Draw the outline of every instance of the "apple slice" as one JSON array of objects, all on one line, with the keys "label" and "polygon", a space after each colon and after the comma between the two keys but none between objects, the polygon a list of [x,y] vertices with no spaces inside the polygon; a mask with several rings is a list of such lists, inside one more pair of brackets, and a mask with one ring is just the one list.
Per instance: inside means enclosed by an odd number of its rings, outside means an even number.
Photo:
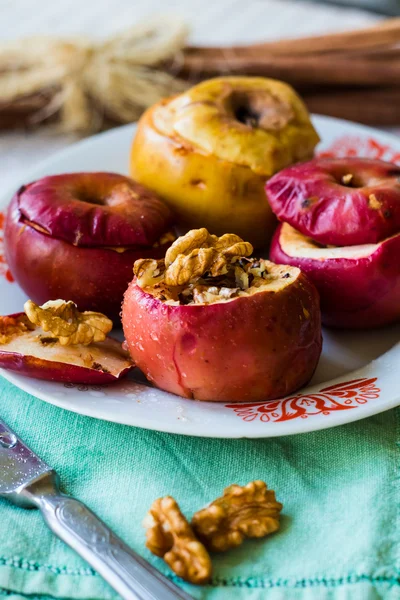
[{"label": "apple slice", "polygon": [[278,227],[271,244],[270,257],[274,261],[296,266],[302,270],[316,286],[320,294],[323,323],[329,326],[347,328],[372,328],[400,321],[400,233],[377,243],[343,247],[323,247],[293,228],[289,224],[285,223]]},{"label": "apple slice", "polygon": [[[59,334],[61,329],[55,330],[52,325],[53,332],[48,328],[45,321],[41,319],[42,326],[31,321],[27,314],[19,313],[12,315],[0,317],[0,368],[16,371],[26,376],[34,378],[67,383],[96,384],[104,384],[114,382],[128,373],[134,366],[129,354],[123,350],[121,343],[116,340],[97,330],[95,337],[87,337],[88,331],[85,324],[82,338],[82,329],[75,328],[78,333],[78,339],[75,334],[75,343],[69,344],[68,337],[54,334],[54,330]],[[73,303],[62,303],[69,306]],[[89,313],[94,316],[98,313]],[[53,305],[57,303],[47,303]]]},{"label": "apple slice", "polygon": [[303,234],[324,245],[345,246],[376,243],[400,232],[400,167],[394,164],[376,160],[361,158],[318,158],[308,162],[291,166],[272,177],[266,184],[266,191],[271,207],[280,220],[288,223]]}]

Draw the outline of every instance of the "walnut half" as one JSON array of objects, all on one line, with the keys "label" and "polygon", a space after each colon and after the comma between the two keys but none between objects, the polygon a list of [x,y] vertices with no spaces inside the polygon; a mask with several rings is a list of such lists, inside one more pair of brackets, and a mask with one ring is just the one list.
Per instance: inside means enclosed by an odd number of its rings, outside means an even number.
[{"label": "walnut half", "polygon": [[180,510],[176,501],[170,495],[154,501],[143,523],[146,529],[147,547],[154,554],[163,558],[170,567],[179,577],[193,584],[204,584],[209,581],[212,571],[211,559],[204,545],[196,538],[190,525]]},{"label": "walnut half", "polygon": [[40,307],[30,300],[28,300],[23,307],[30,322],[42,328],[44,332],[49,332],[56,337],[61,345],[66,346],[81,344],[88,345],[92,343],[104,341],[107,335],[111,330],[113,325],[111,320],[101,313],[89,311],[79,312],[75,302],[61,300],[49,301]]},{"label": "walnut half", "polygon": [[195,513],[191,523],[194,531],[208,550],[216,552],[222,552],[241,544],[245,538],[263,537],[279,529],[279,514],[283,505],[276,501],[274,490],[268,490],[266,484],[262,481],[253,481],[243,487],[234,484],[226,488],[222,497],[218,498],[209,505]]}]

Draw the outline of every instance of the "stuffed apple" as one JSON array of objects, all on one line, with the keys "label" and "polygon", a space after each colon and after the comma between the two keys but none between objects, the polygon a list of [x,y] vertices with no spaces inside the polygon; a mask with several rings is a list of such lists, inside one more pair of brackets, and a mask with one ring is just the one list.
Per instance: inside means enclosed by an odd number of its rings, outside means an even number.
[{"label": "stuffed apple", "polygon": [[149,109],[140,119],[132,148],[130,172],[136,180],[158,193],[172,208],[184,229],[205,226],[212,233],[221,235],[230,230],[258,247],[266,245],[269,241],[276,223],[264,192],[265,180],[284,167],[294,162],[311,158],[319,138],[311,122],[306,107],[291,87],[283,82],[255,77],[221,77],[200,83],[180,96],[165,100]]},{"label": "stuffed apple", "polygon": [[275,264],[263,259],[249,258],[253,251],[252,245],[233,234],[226,234],[219,238],[203,228],[191,231],[174,242],[167,252],[164,260],[142,259],[134,264],[135,277],[125,294],[122,312],[124,334],[133,360],[150,381],[162,389],[187,398],[212,401],[262,401],[290,394],[308,382],[316,367],[322,346],[319,301],[318,292],[299,269]]},{"label": "stuffed apple", "polygon": [[112,321],[102,314],[93,312],[80,313],[74,303],[61,300],[47,302],[41,307],[29,300],[25,305],[25,313],[21,313],[0,317],[0,368],[8,369],[29,377],[59,382],[89,384],[106,384],[117,380],[128,373],[134,366],[129,355],[118,341],[107,336],[112,327]]},{"label": "stuffed apple", "polygon": [[168,233],[171,221],[171,211],[156,195],[130,179],[121,175],[110,173],[72,173],[48,177],[21,187],[15,195],[9,207],[5,226],[4,239],[7,262],[14,277],[26,294],[36,302],[43,303],[50,299],[66,298],[75,302],[81,310],[95,310],[106,314],[114,320],[118,320],[123,294],[132,276],[132,265],[137,258],[163,256],[167,247]]}]

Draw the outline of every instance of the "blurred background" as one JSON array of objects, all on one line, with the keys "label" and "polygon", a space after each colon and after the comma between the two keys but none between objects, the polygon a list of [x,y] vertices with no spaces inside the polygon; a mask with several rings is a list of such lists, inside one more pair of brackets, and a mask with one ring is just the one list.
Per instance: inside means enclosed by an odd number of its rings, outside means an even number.
[{"label": "blurred background", "polygon": [[[400,0],[340,0],[334,1],[270,0],[136,0],[98,0],[91,2],[80,0],[60,0],[50,3],[45,0],[0,0],[0,167],[3,184],[10,185],[21,171],[79,138],[101,129],[134,119],[156,95],[149,87],[155,72],[166,71],[170,79],[161,81],[158,75],[158,92],[168,90],[169,81],[175,78],[184,85],[219,72],[233,72],[268,75],[288,80],[301,92],[312,111],[324,113],[381,126],[400,125],[400,63],[400,26],[396,19],[387,36],[366,52],[355,47],[350,65],[344,52],[351,46],[344,37],[339,45],[325,36],[333,32],[345,32],[379,25],[385,18],[400,16]],[[323,36],[322,45],[303,47],[300,53],[289,45],[283,54],[281,46],[254,49],[242,55],[232,48],[308,36]],[[160,48],[164,44],[176,50],[166,59],[148,59],[154,47]],[[57,39],[78,38],[79,54],[74,45],[49,46],[45,36],[52,36]],[[122,32],[140,23],[144,24],[140,34],[124,36]],[[199,47],[218,48],[204,57]],[[146,23],[149,28],[155,19],[157,23],[156,31],[146,31]],[[104,42],[114,35],[113,47]],[[364,47],[370,37],[367,33],[363,42]],[[203,65],[199,72],[197,66],[200,59]],[[182,33],[186,25],[187,36]]]}]

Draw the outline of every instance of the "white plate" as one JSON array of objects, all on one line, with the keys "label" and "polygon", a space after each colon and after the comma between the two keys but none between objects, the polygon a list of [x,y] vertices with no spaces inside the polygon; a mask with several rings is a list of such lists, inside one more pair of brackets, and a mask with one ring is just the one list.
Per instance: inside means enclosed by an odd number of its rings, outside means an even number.
[{"label": "white plate", "polygon": [[[2,371],[3,376],[20,388],[45,401],[63,408],[97,418],[156,430],[196,436],[230,438],[246,437],[257,438],[301,433],[330,427],[361,419],[394,407],[400,404],[400,386],[398,376],[400,361],[400,326],[369,332],[346,332],[324,331],[324,348],[318,369],[310,385],[300,392],[282,400],[250,404],[216,404],[186,400],[130,379],[104,387],[65,385],[29,379],[12,372]],[[16,182],[14,187],[44,175],[85,170],[103,170],[127,173],[129,152],[134,129],[134,125],[123,127],[98,135],[69,147],[27,174],[23,181]],[[313,121],[323,141],[317,151],[335,155],[368,156],[400,163],[400,139],[366,127],[326,117],[316,116]],[[0,220],[0,314],[12,313],[20,310],[26,297],[16,284],[11,282],[2,254],[1,225]],[[0,210],[4,210],[14,190],[0,198]]]}]

